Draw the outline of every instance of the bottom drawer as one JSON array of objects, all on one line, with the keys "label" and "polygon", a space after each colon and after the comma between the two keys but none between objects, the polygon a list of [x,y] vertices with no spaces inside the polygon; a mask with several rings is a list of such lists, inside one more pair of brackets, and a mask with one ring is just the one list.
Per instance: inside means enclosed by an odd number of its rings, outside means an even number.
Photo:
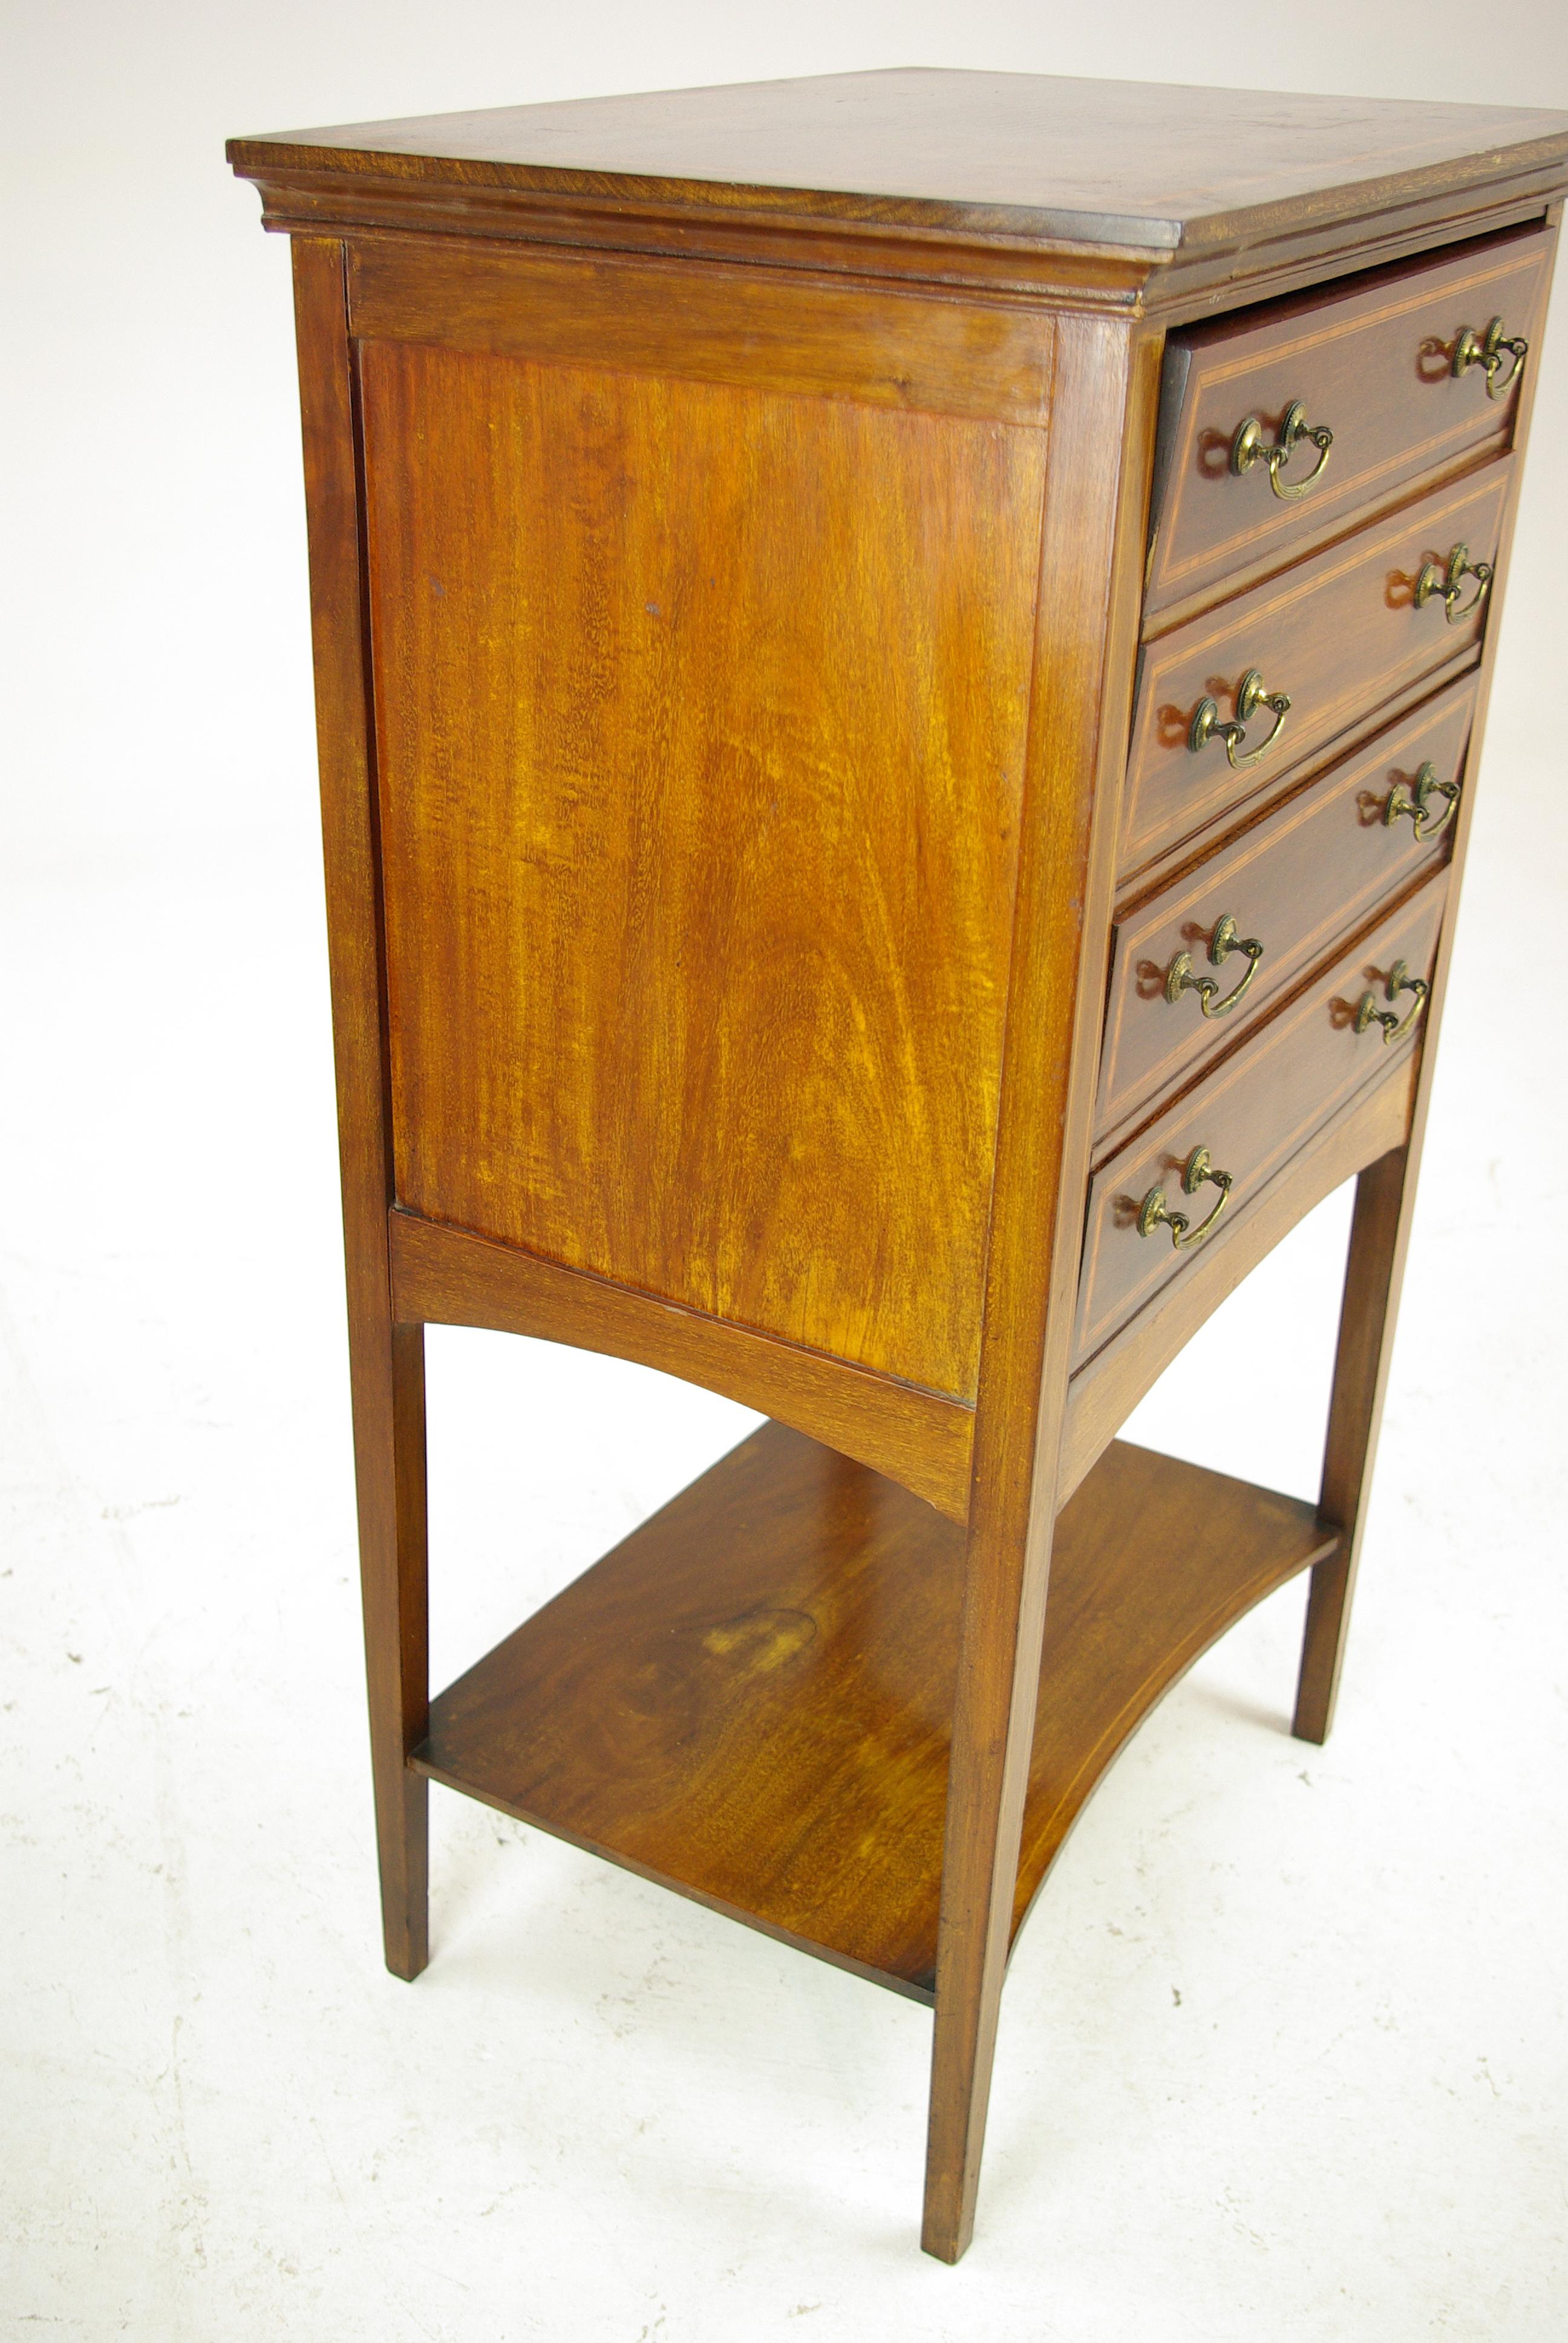
[{"label": "bottom drawer", "polygon": [[[1402,1061],[1422,1028],[1446,894],[1446,876],[1439,874],[1282,1009],[1271,1021],[1105,1164],[1091,1182],[1073,1363],[1088,1359],[1201,1253],[1208,1234],[1245,1212],[1271,1178],[1353,1093]],[[1389,987],[1402,976],[1404,988],[1391,999]]]}]

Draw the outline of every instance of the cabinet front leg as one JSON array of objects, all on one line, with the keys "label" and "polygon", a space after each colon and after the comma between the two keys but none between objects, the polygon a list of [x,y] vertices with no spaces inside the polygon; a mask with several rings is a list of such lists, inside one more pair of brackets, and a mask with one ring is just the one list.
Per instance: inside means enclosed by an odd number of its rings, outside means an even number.
[{"label": "cabinet front leg", "polygon": [[1034,1549],[993,1574],[971,1554],[968,1574],[950,1761],[940,1926],[922,2247],[950,2264],[960,2258],[971,2239],[1001,1992],[1008,1958],[1040,1675],[1050,1537],[1049,1526]]},{"label": "cabinet front leg", "polygon": [[1410,1177],[1411,1151],[1399,1148],[1373,1162],[1359,1176],[1337,1349],[1320,1503],[1324,1518],[1343,1529],[1342,1544],[1312,1575],[1293,1729],[1296,1736],[1321,1745],[1332,1727],[1365,1521],[1366,1506],[1392,1351],[1413,1180]]},{"label": "cabinet front leg", "polygon": [[393,1325],[376,1362],[357,1363],[356,1427],[362,1584],[372,1764],[387,1966],[396,1976],[412,1980],[427,1963],[427,1783],[407,1761],[427,1731],[428,1709],[427,1568],[424,1344],[422,1325]]}]

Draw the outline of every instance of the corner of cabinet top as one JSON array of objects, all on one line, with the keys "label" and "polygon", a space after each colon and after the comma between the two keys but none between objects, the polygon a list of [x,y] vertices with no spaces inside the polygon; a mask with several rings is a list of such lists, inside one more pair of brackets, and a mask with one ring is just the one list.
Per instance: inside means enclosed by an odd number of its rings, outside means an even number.
[{"label": "corner of cabinet top", "polygon": [[1534,108],[1275,94],[1011,73],[904,68],[532,105],[236,138],[226,151],[236,174],[260,182],[267,226],[320,235],[387,226],[755,259],[860,274],[970,282],[1101,307],[1165,306],[1207,286],[1282,286],[1303,256],[1351,267],[1418,243],[1480,231],[1543,206],[1568,184],[1568,114]]}]

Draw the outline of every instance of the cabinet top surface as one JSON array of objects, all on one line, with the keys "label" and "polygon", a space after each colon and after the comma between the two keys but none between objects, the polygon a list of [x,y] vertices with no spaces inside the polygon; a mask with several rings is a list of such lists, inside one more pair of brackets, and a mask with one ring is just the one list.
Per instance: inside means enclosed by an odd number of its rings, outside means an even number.
[{"label": "cabinet top surface", "polygon": [[1568,114],[1533,108],[1260,93],[1008,73],[910,68],[567,101],[233,139],[228,157],[245,176],[325,172],[671,202],[690,209],[778,207],[956,230],[986,226],[1044,237],[1167,250],[1234,239],[1239,232],[1373,211],[1402,199],[1568,166]]}]

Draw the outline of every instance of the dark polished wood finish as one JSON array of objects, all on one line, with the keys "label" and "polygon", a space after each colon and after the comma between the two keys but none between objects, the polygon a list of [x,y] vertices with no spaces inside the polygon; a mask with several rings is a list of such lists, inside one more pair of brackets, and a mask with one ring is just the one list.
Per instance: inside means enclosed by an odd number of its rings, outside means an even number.
[{"label": "dark polished wood finish", "polygon": [[[1342,1668],[1568,154],[1564,116],[900,71],[236,140],[230,157],[294,236],[372,1752],[388,1965],[412,1977],[426,1962],[426,1783],[433,1775],[934,2006],[923,2244],[953,2261],[970,2241],[1002,1982],[1015,1934],[1071,1822],[1123,1738],[1206,1643],[1292,1571],[1312,1572],[1295,1729],[1322,1737]],[[431,1704],[427,1674],[423,1326],[490,1326],[626,1356],[729,1394],[775,1419]],[[1334,1185],[1360,1178],[1320,1503],[1310,1508],[1119,1443],[1126,1413],[1234,1284]],[[1299,498],[1228,460],[1240,422],[1278,432],[1292,399],[1333,433],[1329,468]],[[1162,991],[1177,953],[1231,990],[1245,961],[1204,958],[1222,916],[1266,947],[1249,994],[1221,1019]],[[1249,669],[1292,701],[1277,747],[1247,762],[1271,719],[1188,747],[1204,697],[1225,722]],[[1180,1182],[1197,1148],[1233,1178],[1223,1212],[1191,1246],[1136,1222],[1154,1186],[1195,1225],[1221,1192]],[[1402,961],[1432,988],[1422,1016],[1393,1043],[1355,1013]],[[1498,397],[1454,357],[1496,317],[1532,347]],[[1495,569],[1483,604],[1414,598],[1459,544]],[[1383,820],[1428,764],[1455,810]]]}]

